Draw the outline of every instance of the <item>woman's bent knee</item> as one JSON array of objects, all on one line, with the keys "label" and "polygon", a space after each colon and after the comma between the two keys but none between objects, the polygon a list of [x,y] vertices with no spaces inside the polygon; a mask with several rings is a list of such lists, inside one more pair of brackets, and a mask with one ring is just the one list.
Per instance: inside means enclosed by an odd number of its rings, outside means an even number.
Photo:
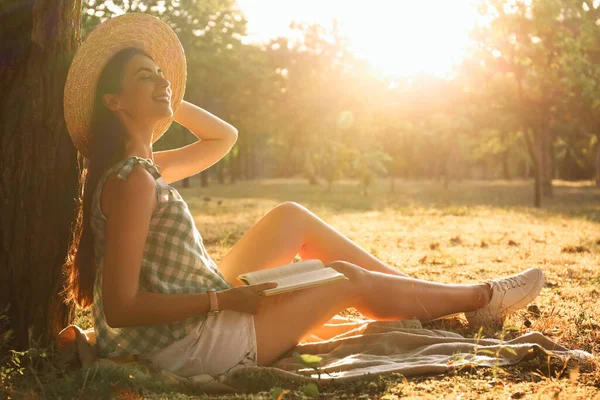
[{"label": "woman's bent knee", "polygon": [[304,214],[308,211],[307,208],[298,203],[291,201],[286,201],[276,206],[273,210],[281,213],[290,215],[291,214]]}]

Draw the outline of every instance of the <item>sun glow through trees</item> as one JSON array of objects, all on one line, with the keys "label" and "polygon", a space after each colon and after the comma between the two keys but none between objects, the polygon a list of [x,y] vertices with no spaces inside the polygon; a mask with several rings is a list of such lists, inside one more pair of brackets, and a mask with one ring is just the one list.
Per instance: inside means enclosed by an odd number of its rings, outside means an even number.
[{"label": "sun glow through trees", "polygon": [[474,5],[468,0],[431,0],[426,2],[401,0],[374,0],[367,2],[332,0],[281,0],[276,2],[264,0],[238,0],[238,4],[248,19],[248,41],[262,42],[272,37],[290,35],[289,24],[293,19],[298,22],[317,23],[329,28],[334,18],[339,22],[342,31],[349,39],[356,54],[368,60],[381,74],[393,77],[410,76],[422,73],[442,76],[451,73],[453,65],[460,63],[470,42],[469,32],[478,20],[479,16]]}]

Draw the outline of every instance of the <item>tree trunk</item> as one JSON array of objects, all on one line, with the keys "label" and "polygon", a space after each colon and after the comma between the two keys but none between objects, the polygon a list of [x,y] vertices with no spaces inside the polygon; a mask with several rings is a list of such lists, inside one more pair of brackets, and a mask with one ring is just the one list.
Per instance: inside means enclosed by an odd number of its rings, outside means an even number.
[{"label": "tree trunk", "polygon": [[523,179],[525,179],[527,180],[531,178],[531,167],[530,163],[526,160],[524,161],[523,162]]},{"label": "tree trunk", "polygon": [[502,167],[502,171],[503,179],[507,180],[511,179],[510,175],[509,160],[510,153],[508,147],[509,149],[508,138],[508,134],[505,130],[503,133],[502,131],[502,143],[505,149],[501,154]]},{"label": "tree trunk", "polygon": [[533,166],[534,178],[534,206],[540,208],[542,207],[542,178],[541,145],[540,147],[541,140],[539,132],[525,132],[525,139]]},{"label": "tree trunk", "polygon": [[252,179],[251,162],[250,154],[249,149],[249,142],[248,138],[243,142],[242,146],[244,150],[243,154],[244,154],[243,162],[244,168],[244,175],[247,180]]},{"label": "tree trunk", "polygon": [[539,164],[541,163],[537,163],[534,167],[534,206],[538,208],[542,208],[542,175],[541,170]]},{"label": "tree trunk", "polygon": [[221,161],[217,163],[217,178],[220,185],[221,183],[221,185],[225,183],[225,175],[224,166],[225,160],[221,160]]},{"label": "tree trunk", "polygon": [[482,159],[481,162],[481,179],[483,180],[487,180],[488,178],[488,166],[487,159]]},{"label": "tree trunk", "polygon": [[191,178],[188,177],[184,178],[182,184],[183,188],[189,188],[190,186],[190,179]]},{"label": "tree trunk", "polygon": [[205,170],[200,172],[201,183],[201,187],[208,187],[208,172]]},{"label": "tree trunk", "polygon": [[596,170],[596,187],[600,189],[600,135],[597,136],[598,140],[598,141],[596,145],[596,158],[595,162]]},{"label": "tree trunk", "polygon": [[511,180],[510,174],[509,163],[509,153],[508,151],[504,151],[502,155],[502,163],[503,179],[507,180]]},{"label": "tree trunk", "polygon": [[251,136],[248,141],[247,152],[247,157],[248,163],[247,161],[248,169],[248,177],[251,181],[252,180],[256,178],[256,168],[255,145],[254,138]]},{"label": "tree trunk", "polygon": [[543,195],[546,197],[553,197],[552,188],[552,165],[551,158],[552,144],[552,140],[549,134],[545,128],[544,130],[540,132],[540,140],[539,144],[540,150],[540,159],[542,186]]},{"label": "tree trunk", "polygon": [[63,112],[63,92],[69,66],[81,40],[81,1],[26,0],[8,2],[13,4],[5,7],[0,25],[0,83],[0,96],[2,103],[0,110],[0,156],[3,166],[0,176],[0,203],[3,207],[0,222],[0,310],[8,306],[9,329],[13,331],[13,340],[9,348],[24,349],[35,343],[44,346],[49,345],[59,331],[70,323],[74,316],[74,309],[66,304],[59,294],[64,285],[62,269],[66,257],[76,205],[75,198],[79,196],[77,154],[65,126]]},{"label": "tree trunk", "polygon": [[232,184],[239,180],[240,178],[241,167],[240,162],[240,149],[238,145],[235,146],[238,148],[233,149],[231,154],[230,161],[231,167],[230,165],[231,174],[230,181]]}]

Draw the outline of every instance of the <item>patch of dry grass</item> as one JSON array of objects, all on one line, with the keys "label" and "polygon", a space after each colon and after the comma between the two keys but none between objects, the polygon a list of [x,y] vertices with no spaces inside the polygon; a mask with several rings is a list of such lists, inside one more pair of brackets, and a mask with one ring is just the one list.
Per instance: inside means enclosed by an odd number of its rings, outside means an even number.
[{"label": "patch of dry grass", "polygon": [[[217,262],[246,231],[274,206],[285,201],[295,201],[305,206],[365,249],[385,262],[414,277],[448,283],[471,283],[515,273],[531,267],[541,267],[546,274],[547,284],[535,302],[540,312],[523,310],[509,317],[504,325],[504,337],[513,337],[532,330],[539,331],[566,346],[600,354],[600,192],[590,185],[557,183],[553,198],[546,200],[542,210],[531,207],[531,187],[529,182],[464,182],[452,185],[447,192],[436,182],[396,182],[396,193],[390,193],[387,182],[381,181],[367,197],[362,196],[354,182],[338,183],[331,192],[319,187],[312,187],[301,181],[272,181],[268,180],[221,186],[215,185],[205,190],[199,188],[181,189],[184,198],[200,198],[199,192],[209,193],[210,201],[194,202],[190,205],[209,251]],[[502,385],[491,385],[489,371],[437,378],[410,379],[407,384],[400,384],[402,396],[433,397],[444,396],[467,398],[529,397],[592,398],[600,389],[600,368],[572,373],[570,366],[556,376],[564,367],[558,366],[543,371],[535,366],[503,369]],[[461,319],[438,324],[437,326],[473,336]],[[487,336],[498,336],[501,332],[488,330]]]},{"label": "patch of dry grass", "polygon": [[[390,265],[414,277],[442,282],[471,283],[514,273],[535,266],[543,269],[548,281],[532,308],[517,313],[508,318],[503,331],[486,330],[484,336],[511,338],[535,329],[566,346],[600,354],[600,192],[589,184],[557,182],[554,199],[547,199],[543,210],[531,208],[531,183],[521,181],[499,182],[464,182],[451,184],[447,191],[437,182],[396,182],[396,193],[389,193],[389,182],[381,181],[365,196],[360,196],[360,187],[354,182],[347,181],[334,185],[330,193],[323,187],[310,186],[303,180],[264,180],[200,188],[178,189],[187,201],[210,254],[218,262],[252,225],[276,205],[285,201],[295,201],[305,206],[365,249]],[[464,399],[487,398],[561,398],[600,399],[600,368],[598,364],[581,368],[571,363],[565,364],[552,359],[547,362],[532,361],[515,367],[454,371],[443,375],[405,379],[394,375],[321,393],[324,398],[457,398]],[[449,319],[430,325],[472,336],[478,333],[470,331],[462,319]],[[90,326],[89,315],[80,312],[76,321],[82,327]],[[143,398],[174,398],[174,394],[145,393]],[[285,399],[302,398],[301,389],[286,394]],[[247,398],[270,398],[266,391]]]}]

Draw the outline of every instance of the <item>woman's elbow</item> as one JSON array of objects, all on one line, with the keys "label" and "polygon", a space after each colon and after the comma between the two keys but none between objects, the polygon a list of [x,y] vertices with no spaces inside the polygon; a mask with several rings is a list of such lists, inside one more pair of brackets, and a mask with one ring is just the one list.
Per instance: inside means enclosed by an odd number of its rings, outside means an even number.
[{"label": "woman's elbow", "polygon": [[106,303],[104,306],[104,314],[106,323],[109,327],[114,328],[121,328],[129,326],[130,319],[127,316],[126,307],[112,306],[106,307]]},{"label": "woman's elbow", "polygon": [[110,312],[105,309],[104,312],[106,324],[111,328],[123,328],[124,326],[122,323],[123,318],[121,318],[117,315],[115,315],[114,311],[110,311]]},{"label": "woman's elbow", "polygon": [[231,136],[232,146],[236,143],[238,138],[238,131],[235,127],[231,127],[231,131],[230,138]]}]

